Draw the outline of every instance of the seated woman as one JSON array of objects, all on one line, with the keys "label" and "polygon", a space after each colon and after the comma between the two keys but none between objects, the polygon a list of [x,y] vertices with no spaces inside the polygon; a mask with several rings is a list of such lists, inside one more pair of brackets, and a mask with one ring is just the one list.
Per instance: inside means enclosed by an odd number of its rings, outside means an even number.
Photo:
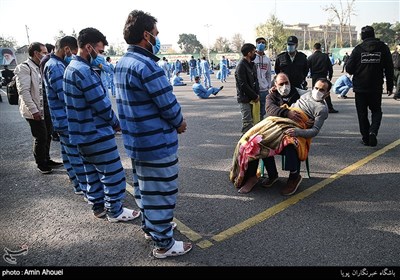
[{"label": "seated woman", "polygon": [[221,88],[210,87],[209,89],[205,89],[203,85],[200,82],[200,77],[198,76],[195,77],[195,82],[192,87],[193,90],[196,95],[200,98],[206,99],[207,98],[212,94],[215,95],[221,90],[223,89],[223,86],[219,87]]},{"label": "seated woman", "polygon": [[[330,81],[324,78],[317,80],[312,92],[308,92],[300,97],[289,109],[298,111],[301,115],[301,120],[296,122],[288,118],[274,117],[268,117],[254,126],[241,137],[236,147],[233,159],[233,164],[230,175],[230,179],[239,190],[240,193],[247,193],[251,191],[254,186],[258,181],[256,174],[258,163],[258,159],[273,156],[277,154],[285,153],[287,160],[287,164],[285,169],[291,171],[287,183],[281,192],[282,195],[291,195],[295,193],[302,179],[300,172],[300,161],[304,161],[307,157],[311,142],[311,138],[316,136],[322,127],[325,120],[328,116],[328,110],[324,99],[329,96],[332,85]],[[309,118],[314,120],[312,128],[307,128],[307,122]]]},{"label": "seated woman", "polygon": [[182,82],[180,77],[179,76],[180,72],[176,72],[176,73],[172,78],[172,85],[175,86],[186,86],[187,84]]}]

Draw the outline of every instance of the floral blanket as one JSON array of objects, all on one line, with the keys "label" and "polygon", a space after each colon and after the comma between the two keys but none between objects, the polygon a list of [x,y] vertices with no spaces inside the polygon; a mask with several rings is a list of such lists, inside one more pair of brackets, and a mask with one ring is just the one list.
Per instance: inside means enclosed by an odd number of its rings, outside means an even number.
[{"label": "floral blanket", "polygon": [[289,118],[274,117],[270,116],[255,125],[241,137],[234,151],[232,167],[230,173],[230,179],[236,188],[241,186],[244,176],[248,166],[248,162],[254,160],[280,154],[284,147],[292,143],[296,148],[300,161],[304,161],[307,158],[311,142],[311,139],[307,139],[300,137],[292,137],[283,133],[290,128],[307,128],[306,124],[308,117],[301,109],[288,107],[286,105],[282,105],[291,110],[295,110],[301,113],[302,119],[298,124]]}]

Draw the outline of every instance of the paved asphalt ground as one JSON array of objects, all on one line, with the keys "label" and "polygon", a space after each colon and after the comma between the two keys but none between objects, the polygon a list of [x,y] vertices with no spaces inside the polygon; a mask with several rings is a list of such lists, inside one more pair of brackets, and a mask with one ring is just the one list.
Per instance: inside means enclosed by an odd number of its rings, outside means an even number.
[{"label": "paved asphalt ground", "polygon": [[[29,249],[26,253],[14,256],[16,264],[10,264],[5,252],[0,262],[3,274],[15,269],[17,273],[23,273],[25,267],[59,266],[67,270],[70,266],[94,267],[107,266],[152,267],[221,267],[254,266],[277,271],[283,275],[296,269],[296,275],[308,275],[314,269],[329,269],[329,275],[340,278],[348,273],[357,276],[394,272],[388,279],[400,278],[400,103],[383,94],[383,118],[376,147],[361,146],[353,92],[345,101],[332,94],[333,105],[340,113],[330,114],[320,133],[313,141],[309,155],[311,178],[307,178],[302,164],[303,181],[295,195],[285,198],[278,193],[289,175],[280,169],[280,158],[276,157],[280,181],[270,189],[256,188],[248,195],[238,194],[228,178],[234,148],[240,136],[241,117],[236,98],[234,75],[230,76],[219,94],[206,100],[197,99],[193,94],[188,76],[183,75],[189,86],[173,88],[188,123],[188,131],[180,136],[180,167],[179,182],[180,188],[175,215],[178,224],[175,239],[194,242],[194,250],[183,256],[158,260],[150,256],[151,244],[145,240],[137,220],[127,223],[110,223],[103,219],[95,219],[82,197],[74,194],[64,170],[60,169],[49,175],[42,175],[36,169],[32,152],[32,139],[28,124],[19,114],[18,107],[9,105],[2,91],[3,102],[0,106],[0,201],[1,209],[0,250],[18,251],[23,247]],[[122,138],[118,135],[117,140],[128,183],[131,184],[131,164],[123,149]],[[53,159],[60,160],[59,142],[52,142],[51,153]],[[132,196],[128,191],[124,204],[129,207],[137,208]],[[341,75],[339,66],[335,66],[334,81]],[[212,76],[213,85],[218,87],[222,84]]]}]

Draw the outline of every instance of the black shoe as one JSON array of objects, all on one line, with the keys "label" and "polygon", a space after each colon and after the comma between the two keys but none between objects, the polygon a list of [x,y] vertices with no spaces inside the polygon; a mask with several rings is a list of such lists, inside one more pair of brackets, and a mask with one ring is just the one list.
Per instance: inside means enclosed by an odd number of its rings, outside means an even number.
[{"label": "black shoe", "polygon": [[329,109],[329,113],[338,113],[339,111],[332,108],[333,109]]},{"label": "black shoe", "polygon": [[58,162],[51,160],[49,160],[48,159],[47,164],[49,167],[55,167],[53,168],[60,167],[64,164],[62,162]]},{"label": "black shoe", "polygon": [[361,145],[362,144],[365,146],[369,146],[369,143],[366,141],[362,139],[361,141]]},{"label": "black shoe", "polygon": [[38,165],[37,167],[39,171],[43,174],[48,174],[52,173],[53,169],[52,171],[52,168],[47,165]]},{"label": "black shoe", "polygon": [[105,208],[104,209],[104,204],[100,203],[95,203],[97,204],[93,204],[92,209],[93,215],[97,218],[101,218],[105,216],[107,212]]},{"label": "black shoe", "polygon": [[377,145],[377,141],[376,134],[374,133],[370,133],[369,136],[369,146],[372,146],[373,147]]},{"label": "black shoe", "polygon": [[222,86],[218,89],[222,90],[224,87],[225,86]]}]

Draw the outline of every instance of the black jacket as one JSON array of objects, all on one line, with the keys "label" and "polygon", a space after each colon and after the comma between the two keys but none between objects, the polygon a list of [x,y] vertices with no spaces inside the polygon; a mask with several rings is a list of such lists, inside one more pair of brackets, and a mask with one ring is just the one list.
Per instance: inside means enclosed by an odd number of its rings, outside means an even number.
[{"label": "black jacket", "polygon": [[278,55],[275,64],[275,70],[276,74],[281,72],[285,73],[288,77],[290,81],[291,87],[303,88],[302,85],[308,73],[307,58],[305,54],[301,52],[296,51],[296,55],[292,63],[288,52],[284,52]]},{"label": "black jacket", "polygon": [[329,77],[329,80],[331,80],[333,75],[333,67],[328,55],[319,51],[315,51],[312,55],[308,57],[307,62],[308,68],[310,69],[311,77]]},{"label": "black jacket", "polygon": [[290,106],[297,101],[300,97],[300,96],[296,88],[291,86],[291,90],[288,96],[284,97],[277,91],[276,90],[266,96],[266,112],[268,116],[272,116],[283,117],[287,118],[288,113],[289,109],[279,107],[282,105],[286,103],[289,107]]},{"label": "black jacket", "polygon": [[393,88],[393,65],[391,53],[387,45],[378,39],[374,38],[368,38],[354,48],[346,64],[346,70],[348,73],[353,75],[353,89],[355,93],[360,92],[381,91],[383,83],[383,76],[385,73],[387,90],[392,92]]},{"label": "black jacket", "polygon": [[259,95],[259,86],[257,76],[257,72],[255,64],[252,62],[249,63],[246,59],[242,58],[237,65],[235,73],[236,84],[237,96],[237,101],[240,103],[248,103],[253,100],[257,99]]}]

